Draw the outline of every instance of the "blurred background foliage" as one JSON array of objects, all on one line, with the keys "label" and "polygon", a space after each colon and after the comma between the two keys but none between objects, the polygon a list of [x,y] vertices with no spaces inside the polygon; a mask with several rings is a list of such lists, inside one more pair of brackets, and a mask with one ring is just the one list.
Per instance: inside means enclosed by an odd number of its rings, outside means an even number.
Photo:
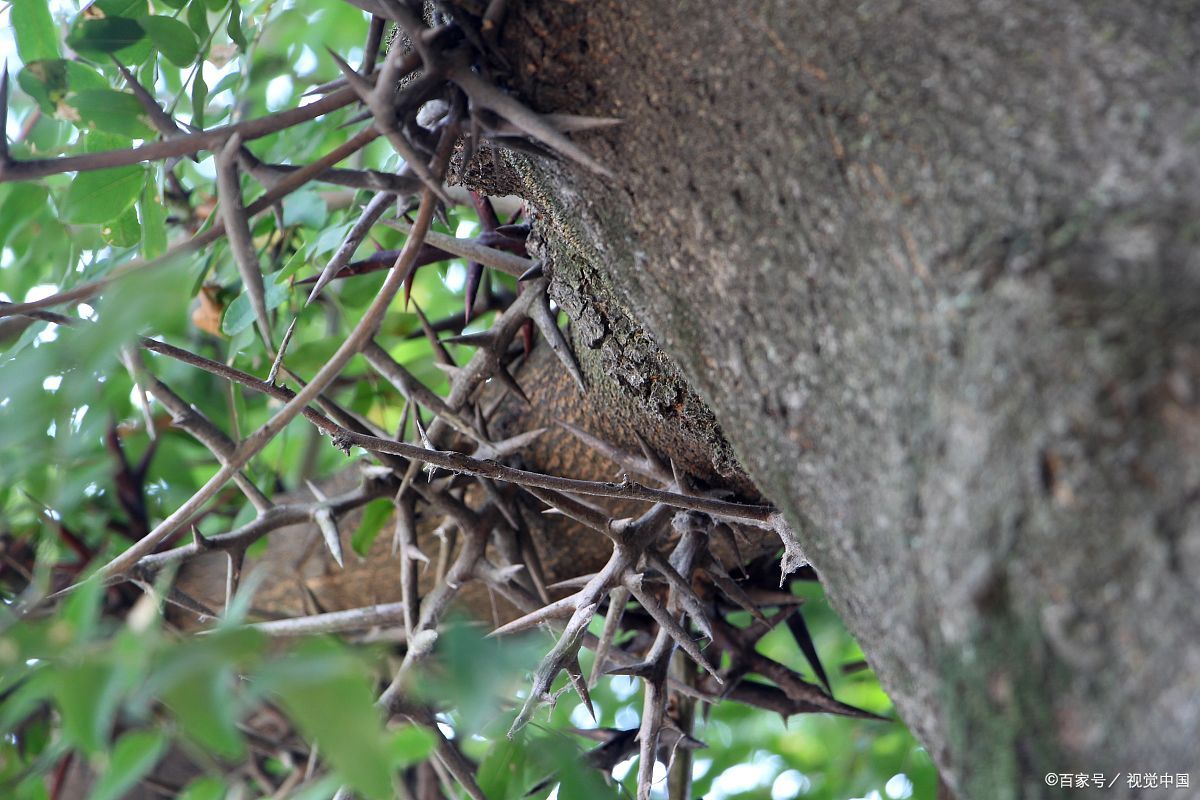
[{"label": "blurred background foliage", "polygon": [[[259,797],[307,765],[306,746],[266,747],[249,733],[248,719],[267,710],[287,716],[334,772],[296,783],[294,797],[330,797],[343,780],[367,797],[391,797],[391,772],[428,756],[435,737],[413,726],[383,727],[372,701],[395,656],[387,648],[316,639],[280,644],[242,623],[251,581],[212,633],[188,637],[163,625],[153,587],[106,587],[87,580],[47,617],[18,620],[21,603],[85,578],[89,567],[116,553],[184,502],[218,467],[208,451],[171,424],[168,412],[144,399],[121,354],[139,335],[159,338],[260,376],[270,367],[226,243],[114,283],[101,300],[60,308],[79,323],[0,327],[0,699],[0,797],[54,798],[70,759],[84,759],[101,774],[92,797],[119,798],[175,749],[209,773],[182,789],[181,798]],[[87,6],[68,0],[17,0],[0,4],[0,55],[13,77],[5,135],[17,160],[131,147],[156,135],[112,60],[118,59],[183,123],[209,128],[304,103],[304,92],[338,74],[326,48],[361,62],[364,13],[339,0],[102,0]],[[96,278],[137,257],[152,257],[209,225],[215,201],[213,156],[205,152],[196,160],[142,165],[0,185],[0,302],[26,302]],[[540,635],[498,644],[465,622],[453,628],[423,686],[454,705],[443,728],[481,765],[480,781],[489,798],[518,798],[549,777],[534,797],[630,796],[636,769],[618,766],[619,791],[577,765],[580,753],[595,744],[570,732],[574,728],[634,729],[640,708],[637,685],[628,678],[606,678],[594,693],[595,722],[570,694],[512,742],[504,736],[529,671],[551,641]],[[694,794],[712,798],[921,798],[934,796],[935,769],[902,725],[817,715],[782,719],[725,702],[697,721]],[[366,195],[322,186],[296,192],[283,203],[283,215],[263,214],[253,228],[280,328],[299,315],[287,366],[300,376],[315,374],[374,295],[383,273],[337,282],[320,305],[301,313],[305,291],[290,282],[313,274],[339,244]],[[145,365],[235,438],[264,422],[278,404],[179,363],[148,354]],[[797,584],[811,595],[803,613],[840,700],[886,715],[892,706],[869,670],[841,671],[862,657],[814,584]],[[270,494],[346,468],[346,458],[299,419],[249,464],[247,474]],[[348,139],[345,111],[249,143],[256,157],[268,162],[307,162]],[[415,314],[396,304],[379,336],[393,356],[437,392],[446,388]],[[402,397],[353,361],[334,391],[342,404],[388,430],[398,429]],[[431,320],[462,313],[465,267],[453,260],[419,270],[411,296]],[[229,492],[210,505],[198,522],[199,533],[213,536],[250,519],[254,509]],[[760,642],[763,652],[808,674],[809,665],[783,626]],[[355,156],[353,167],[395,170],[400,162],[382,138]],[[434,229],[464,237],[479,226],[473,211],[460,206]],[[359,255],[402,245],[402,234],[378,227]],[[369,512],[357,542],[364,550],[382,522]],[[512,281],[489,272],[491,293],[515,292]],[[246,180],[247,203],[262,188]]]}]

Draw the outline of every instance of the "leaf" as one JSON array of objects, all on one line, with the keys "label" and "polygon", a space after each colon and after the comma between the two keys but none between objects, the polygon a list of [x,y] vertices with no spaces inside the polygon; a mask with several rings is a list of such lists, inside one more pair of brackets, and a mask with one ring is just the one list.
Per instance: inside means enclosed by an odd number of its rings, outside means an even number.
[{"label": "leaf", "polygon": [[137,20],[121,17],[106,17],[99,19],[81,19],[73,27],[67,37],[67,43],[73,49],[83,54],[112,54],[138,43],[145,38],[146,32]]},{"label": "leaf", "polygon": [[27,64],[40,59],[57,59],[59,54],[58,29],[49,10],[46,0],[17,0],[11,7],[11,23],[16,36],[17,51],[22,61]]},{"label": "leaf", "polygon": [[89,640],[99,618],[100,605],[106,589],[102,580],[94,576],[80,583],[64,603],[62,611],[62,620],[70,625],[71,634],[75,642],[83,642]]},{"label": "leaf", "polygon": [[49,192],[44,186],[28,183],[17,183],[4,187],[9,190],[0,205],[0,246],[7,244],[10,237],[19,232],[27,221],[46,208]]},{"label": "leaf", "polygon": [[217,778],[207,776],[195,780],[187,785],[179,796],[177,800],[222,800],[225,796],[225,784]]},{"label": "leaf", "polygon": [[374,697],[363,666],[335,644],[324,640],[313,640],[298,647],[287,660],[269,665],[260,672],[257,683],[277,693],[285,709],[306,736],[316,741],[323,755],[339,774],[359,792],[369,798],[392,798],[392,790],[389,740],[384,733],[382,716],[374,704]]},{"label": "leaf", "polygon": [[188,26],[170,17],[156,15],[143,18],[139,21],[154,44],[170,62],[182,68],[190,67],[197,57],[198,49],[196,38]]},{"label": "leaf", "polygon": [[141,229],[135,208],[131,206],[118,217],[102,227],[101,235],[105,242],[112,246],[124,248],[136,245],[141,239]]},{"label": "leaf", "polygon": [[87,753],[98,753],[108,749],[108,735],[121,695],[118,671],[112,665],[93,661],[65,668],[58,672],[54,693],[62,719],[64,736]]},{"label": "leaf", "polygon": [[235,679],[231,666],[205,662],[184,680],[178,680],[162,694],[162,700],[178,720],[185,735],[206,750],[226,759],[241,759],[244,754],[244,743],[237,727],[238,717],[232,690]]},{"label": "leaf", "polygon": [[153,769],[166,750],[168,738],[161,731],[133,731],[123,735],[117,740],[107,767],[92,788],[90,796],[91,800],[114,800],[121,797]]},{"label": "leaf", "polygon": [[66,106],[75,109],[79,122],[83,122],[83,127],[119,134],[131,138],[153,139],[154,131],[147,121],[144,108],[134,95],[107,89],[88,89],[73,94],[63,102]]},{"label": "leaf", "polygon": [[424,761],[433,751],[435,744],[435,736],[429,731],[414,725],[407,725],[400,727],[392,732],[390,747],[392,754],[391,764],[395,768],[405,768]]},{"label": "leaf", "polygon": [[191,97],[193,113],[193,124],[199,128],[204,128],[204,119],[208,96],[208,87],[202,76],[202,72],[198,70],[194,76]]},{"label": "leaf", "polygon": [[[222,322],[222,331],[229,336],[234,336],[250,326],[256,320],[247,292],[243,291],[229,304]],[[288,297],[288,287],[268,279],[265,283],[265,300],[267,311],[272,310],[282,304]]]},{"label": "leaf", "polygon": [[232,0],[230,4],[230,16],[226,27],[226,31],[230,38],[238,47],[243,53],[248,49],[248,45],[244,35],[241,20],[241,9],[238,0]]},{"label": "leaf", "polygon": [[378,535],[384,524],[390,516],[393,509],[393,504],[391,500],[386,498],[379,498],[368,503],[364,510],[361,522],[351,538],[351,546],[358,555],[365,556]]},{"label": "leaf", "polygon": [[158,196],[154,182],[150,181],[142,192],[138,207],[141,226],[143,256],[147,258],[155,258],[165,252],[167,245],[166,216],[166,209]]},{"label": "leaf", "polygon": [[533,776],[523,736],[516,740],[510,740],[501,736],[492,742],[478,769],[477,782],[485,797],[496,800],[516,800],[522,797],[529,786],[537,778]]},{"label": "leaf", "polygon": [[204,41],[209,36],[210,30],[207,18],[207,10],[203,0],[192,0],[188,6],[186,14],[187,23],[192,31],[200,41]]},{"label": "leaf", "polygon": [[105,17],[123,17],[133,19],[143,17],[149,14],[149,7],[146,0],[97,0],[88,10],[90,14],[98,11]]},{"label": "leaf", "polygon": [[297,191],[286,198],[283,203],[284,226],[302,225],[317,230],[322,230],[326,222],[328,214],[327,204],[317,191]]},{"label": "leaf", "polygon": [[138,165],[79,173],[68,188],[63,204],[62,215],[66,222],[76,224],[102,224],[118,217],[133,204],[141,190],[143,183],[144,169]]},{"label": "leaf", "polygon": [[50,114],[56,114],[59,104],[72,93],[90,89],[108,90],[108,83],[105,78],[89,66],[76,62],[57,59],[46,59],[26,63],[25,67],[19,74],[17,80],[22,89],[37,101],[43,111]]}]

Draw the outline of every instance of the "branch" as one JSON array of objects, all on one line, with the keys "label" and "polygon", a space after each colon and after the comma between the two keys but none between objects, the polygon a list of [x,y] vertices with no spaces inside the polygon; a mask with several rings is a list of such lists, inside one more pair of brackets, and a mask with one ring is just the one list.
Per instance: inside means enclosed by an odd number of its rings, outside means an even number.
[{"label": "branch", "polygon": [[[68,302],[88,299],[112,282],[135,272],[163,265],[180,256],[196,252],[219,239],[225,232],[224,223],[218,221],[210,229],[187,240],[175,243],[160,257],[153,259],[135,259],[118,266],[104,277],[38,300],[17,304],[11,304],[0,307],[0,318],[11,316]],[[281,199],[302,186],[334,164],[353,154],[378,137],[378,131],[368,128],[320,159],[290,174],[246,209],[247,216],[253,217],[269,208]]]},{"label": "branch", "polygon": [[357,101],[357,95],[349,88],[336,91],[311,104],[258,118],[202,132],[151,143],[127,150],[107,151],[48,159],[0,161],[0,183],[15,181],[28,181],[65,172],[79,172],[117,167],[193,154],[202,150],[212,150],[234,134],[240,135],[244,141],[253,140],[316,118],[349,105]]},{"label": "branch", "polygon": [[142,557],[147,555],[189,518],[209,499],[254,455],[264,447],[338,376],[346,364],[374,334],[387,309],[398,290],[421,244],[422,237],[432,218],[434,196],[427,189],[423,195],[415,229],[377,296],[349,336],[310,382],[273,417],[241,443],[228,462],[182,506],[169,516],[145,537],[99,570],[100,576],[111,577],[127,571]]}]

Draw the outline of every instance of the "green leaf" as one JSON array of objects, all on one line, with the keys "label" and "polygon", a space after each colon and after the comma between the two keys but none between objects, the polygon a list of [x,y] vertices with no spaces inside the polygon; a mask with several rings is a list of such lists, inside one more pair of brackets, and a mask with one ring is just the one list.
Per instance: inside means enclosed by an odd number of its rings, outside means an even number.
[{"label": "green leaf", "polygon": [[198,70],[194,76],[191,96],[193,112],[193,124],[199,128],[204,128],[204,119],[208,96],[208,88],[202,76],[201,71]]},{"label": "green leaf", "polygon": [[154,130],[150,125],[142,105],[134,95],[107,89],[89,89],[72,94],[64,101],[65,105],[75,110],[83,127],[119,134],[131,138],[147,139],[154,137]]},{"label": "green leaf", "polygon": [[101,771],[100,777],[92,788],[90,800],[115,800],[121,797],[153,769],[167,749],[168,738],[161,731],[132,731],[121,736],[113,749],[107,768]]},{"label": "green leaf", "polygon": [[68,46],[84,55],[105,55],[115,53],[138,43],[145,38],[146,32],[137,20],[121,17],[108,17],[100,19],[81,19],[74,25],[67,38]]},{"label": "green leaf", "polygon": [[78,174],[69,187],[63,205],[62,216],[66,222],[74,224],[101,224],[116,218],[133,204],[141,190],[143,183],[144,169],[139,166],[128,166]]},{"label": "green leaf", "polygon": [[111,664],[101,663],[93,660],[59,670],[54,692],[63,722],[63,732],[66,739],[90,754],[108,750],[108,736],[121,694],[118,671]]},{"label": "green leaf", "polygon": [[203,0],[192,0],[188,6],[186,14],[187,23],[192,31],[200,41],[204,41],[208,36],[210,32],[210,28],[207,19],[207,10]]},{"label": "green leaf", "polygon": [[327,204],[317,191],[303,190],[292,194],[285,199],[283,205],[284,226],[302,225],[317,230],[322,230],[327,220],[328,214]]},{"label": "green leaf", "polygon": [[155,258],[165,252],[167,245],[166,218],[167,214],[166,209],[158,196],[154,182],[150,181],[146,186],[140,198],[138,208],[141,225],[143,256],[147,258]]},{"label": "green leaf", "polygon": [[175,19],[164,16],[151,16],[138,20],[154,44],[171,63],[184,68],[191,66],[197,57],[198,49],[196,38],[187,26]]},{"label": "green leaf", "polygon": [[390,748],[393,755],[391,763],[394,768],[405,768],[424,761],[433,751],[435,744],[435,736],[429,731],[414,725],[405,725],[392,732]]},{"label": "green leaf", "polygon": [[147,0],[96,0],[91,10],[99,10],[104,17],[122,17],[134,19],[149,15],[149,8]]},{"label": "green leaf", "polygon": [[492,800],[516,800],[522,797],[529,786],[536,779],[531,773],[531,767],[524,743],[524,736],[515,741],[500,737],[492,742],[478,769],[477,780],[480,789],[486,797]]},{"label": "green leaf", "polygon": [[386,498],[379,498],[368,503],[364,510],[361,523],[351,538],[351,545],[355,552],[361,556],[365,556],[378,535],[383,525],[390,516],[393,509],[393,504],[391,500]]},{"label": "green leaf", "polygon": [[11,22],[16,38],[17,51],[22,61],[27,64],[40,59],[57,59],[59,54],[58,29],[49,10],[46,0],[16,0],[11,9]]},{"label": "green leaf", "polygon": [[232,0],[230,4],[230,16],[226,27],[226,31],[230,38],[238,47],[243,53],[248,49],[248,45],[244,35],[241,20],[241,9],[238,0]]},{"label": "green leaf", "polygon": [[141,230],[137,215],[136,209],[131,206],[117,218],[104,226],[101,230],[101,235],[105,242],[112,246],[124,248],[136,245],[141,239]]},{"label": "green leaf", "polygon": [[94,576],[80,583],[63,604],[62,620],[70,625],[72,637],[75,642],[83,642],[88,640],[94,631],[99,617],[100,605],[106,589],[103,581]]},{"label": "green leaf", "polygon": [[351,657],[337,645],[326,640],[314,640],[300,645],[286,660],[270,665],[259,674],[257,683],[278,693],[285,709],[306,736],[315,739],[323,755],[340,775],[360,793],[369,798],[392,798],[390,741],[385,736],[381,715],[374,704],[374,697],[363,665]]},{"label": "green leaf", "polygon": [[25,223],[40,212],[46,209],[49,192],[44,186],[28,183],[17,183],[4,187],[8,190],[0,204],[0,246],[7,244],[10,236],[20,232]]},{"label": "green leaf", "polygon": [[28,62],[18,76],[18,83],[24,91],[36,100],[44,112],[56,114],[59,104],[72,93],[90,89],[108,90],[108,84],[105,78],[91,67],[77,62],[55,59]]},{"label": "green leaf", "polygon": [[[243,291],[226,309],[222,322],[222,330],[226,335],[233,336],[247,328],[253,323],[255,318],[247,293]],[[289,293],[287,286],[277,283],[273,280],[267,279],[265,283],[265,301],[268,312],[281,305],[287,298]]]},{"label": "green leaf", "polygon": [[203,777],[189,783],[178,797],[178,800],[222,800],[225,796],[225,786],[223,782],[213,777]]},{"label": "green leaf", "polygon": [[206,750],[226,759],[241,759],[244,754],[244,743],[237,727],[238,716],[232,692],[234,681],[233,671],[229,666],[209,663],[188,676],[188,680],[179,680],[162,694],[162,700],[177,718],[185,735]]}]

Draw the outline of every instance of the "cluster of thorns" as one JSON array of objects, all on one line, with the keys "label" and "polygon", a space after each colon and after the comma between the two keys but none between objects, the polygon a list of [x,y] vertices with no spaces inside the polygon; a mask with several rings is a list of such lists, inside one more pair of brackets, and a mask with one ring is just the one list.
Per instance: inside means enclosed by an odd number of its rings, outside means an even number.
[{"label": "cluster of thorns", "polygon": [[[383,712],[428,726],[438,741],[431,763],[448,792],[455,781],[474,799],[482,800],[473,765],[436,724],[440,710],[414,701],[404,692],[414,667],[434,654],[446,612],[464,584],[480,581],[524,614],[491,632],[496,637],[545,626],[559,631],[557,642],[534,672],[531,690],[511,725],[510,737],[530,721],[539,704],[557,697],[551,686],[561,672],[591,712],[589,691],[604,674],[634,675],[645,685],[641,723],[637,731],[609,731],[585,761],[607,771],[637,750],[637,797],[649,798],[655,761],[672,762],[678,748],[699,747],[685,724],[667,712],[682,703],[736,701],[781,713],[822,712],[864,717],[874,716],[835,700],[792,593],[768,586],[782,571],[739,562],[737,580],[714,551],[738,552],[736,531],[747,524],[775,532],[787,547],[782,575],[795,568],[794,537],[772,507],[733,502],[694,488],[689,478],[646,447],[630,453],[564,422],[564,428],[623,469],[619,484],[543,475],[504,464],[545,431],[536,429],[502,441],[491,440],[480,390],[492,379],[528,403],[509,367],[538,331],[582,391],[585,382],[548,298],[549,278],[525,250],[528,225],[502,224],[486,197],[472,195],[484,231],[471,240],[431,232],[431,221],[452,204],[443,182],[456,147],[468,164],[481,141],[567,158],[601,175],[608,173],[564,134],[612,124],[614,120],[535,113],[495,84],[489,65],[504,63],[495,48],[505,3],[493,0],[483,18],[438,15],[427,25],[417,4],[398,0],[349,0],[372,15],[363,65],[357,70],[335,55],[343,78],[319,88],[323,97],[303,107],[206,131],[181,128],[121,64],[117,67],[163,137],[131,150],[18,162],[0,148],[0,181],[35,179],[49,174],[184,157],[205,149],[216,153],[219,218],[208,230],[175,243],[161,259],[127,261],[104,278],[35,302],[0,305],[0,316],[88,324],[46,309],[96,295],[109,283],[227,237],[273,365],[264,379],[150,337],[122,352],[140,390],[153,397],[220,461],[220,470],[193,497],[99,570],[103,579],[150,588],[156,576],[204,551],[228,554],[227,603],[238,588],[246,548],[273,530],[307,521],[319,527],[335,561],[342,559],[338,519],[378,496],[395,499],[395,552],[399,559],[402,602],[261,623],[261,629],[284,636],[402,625],[406,650],[402,665],[377,701]],[[329,361],[307,381],[289,371],[285,355],[295,321],[276,348],[251,223],[259,213],[280,213],[281,198],[312,180],[376,192],[310,290],[311,303],[332,279],[387,267],[387,277],[372,303]],[[453,257],[468,259],[466,326],[485,268],[517,277],[519,291],[486,332],[442,339],[422,313],[422,327],[451,382],[445,398],[423,385],[374,340],[384,314],[419,266]],[[378,459],[362,486],[346,494],[302,503],[276,504],[251,481],[242,468],[299,414],[344,450],[360,447]],[[281,401],[276,415],[239,442],[232,438],[143,366],[140,350],[172,358]],[[499,481],[608,538],[612,555],[598,572],[549,586],[513,495],[499,490]],[[320,160],[304,166],[265,164],[250,153],[244,143],[354,104],[364,105],[364,128]],[[333,401],[326,392],[353,355],[360,354],[404,396],[417,441],[403,441]],[[204,538],[166,549],[230,480],[258,512],[254,520],[225,534]],[[457,530],[458,551],[431,591],[419,596],[416,519],[433,513]],[[780,624],[788,625],[825,689],[755,650],[759,638]],[[406,162],[398,174],[342,169],[333,166],[382,135]],[[404,248],[350,263],[373,226],[382,222],[408,232]],[[645,501],[650,508],[636,518],[614,519],[587,497]],[[259,180],[266,192],[249,206],[242,201],[241,172]],[[478,348],[467,364],[456,365],[444,345],[451,340]],[[420,198],[411,221],[383,217],[415,195]],[[194,612],[212,612],[174,588],[167,599]],[[594,650],[594,667],[585,679],[579,658],[581,646]],[[725,616],[738,610],[750,613],[752,626],[740,629]],[[145,473],[145,462],[123,471],[135,487]],[[7,109],[8,74],[0,85],[0,117]],[[600,636],[588,632],[597,614],[605,615]],[[699,669],[671,669],[683,655]],[[618,646],[622,623],[635,637]],[[432,416],[425,427],[418,408]]]}]

